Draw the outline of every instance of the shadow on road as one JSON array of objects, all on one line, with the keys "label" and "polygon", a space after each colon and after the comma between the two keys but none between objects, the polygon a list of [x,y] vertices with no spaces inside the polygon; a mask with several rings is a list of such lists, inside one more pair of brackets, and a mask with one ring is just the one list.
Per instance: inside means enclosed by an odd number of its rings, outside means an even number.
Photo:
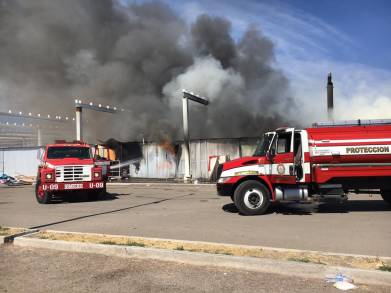
[{"label": "shadow on road", "polygon": [[[38,226],[31,227],[28,229],[38,229],[54,225],[70,222],[82,219],[88,218],[115,213],[121,212],[122,211],[129,210],[141,207],[157,204],[164,202],[169,201],[175,200],[179,198],[185,197],[192,194],[186,194],[184,195],[180,195],[175,197],[162,199],[153,201],[151,202],[143,203],[117,209],[106,211],[90,214],[85,215],[68,219],[50,223],[43,224]],[[115,194],[118,195],[120,194]]]},{"label": "shadow on road", "polygon": [[118,199],[118,196],[126,195],[128,194],[110,193],[105,193],[107,194],[103,197],[105,198],[97,199],[93,199],[89,198],[87,194],[80,194],[76,195],[70,194],[61,194],[56,196],[51,200],[51,204],[61,204],[65,202],[74,203],[84,202],[97,201],[109,201],[113,200]]},{"label": "shadow on road", "polygon": [[[382,200],[352,200],[345,203],[308,203],[302,204],[296,203],[272,204],[269,208],[266,214],[271,214],[273,213],[287,215],[311,215],[314,213],[338,213],[361,212],[378,212],[391,211],[391,206]],[[230,213],[240,213],[233,202],[222,206],[223,211]]]},{"label": "shadow on road", "polygon": [[[230,203],[225,205],[221,208],[226,212],[229,213],[238,213],[239,215],[239,212],[234,203]],[[275,212],[274,209],[275,208],[271,205],[265,214],[271,214]]]}]

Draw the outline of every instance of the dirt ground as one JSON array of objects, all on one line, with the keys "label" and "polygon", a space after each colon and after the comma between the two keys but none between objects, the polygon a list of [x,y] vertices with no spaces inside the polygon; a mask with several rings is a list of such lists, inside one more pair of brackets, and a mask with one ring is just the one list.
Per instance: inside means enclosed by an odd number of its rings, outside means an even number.
[{"label": "dirt ground", "polygon": [[[158,261],[110,257],[101,255],[63,252],[51,250],[37,249],[16,247],[12,245],[0,245],[0,292],[41,292],[162,292],[300,292],[341,292],[322,280],[287,277],[279,275],[220,268],[188,265],[183,264]],[[369,286],[360,285],[354,292],[376,292],[381,293],[391,292],[391,287]]]},{"label": "dirt ground", "polygon": [[315,252],[304,250],[282,250],[265,247],[249,246],[241,246],[229,244],[205,242],[195,242],[179,240],[170,240],[151,238],[124,236],[116,236],[104,234],[82,233],[60,232],[47,230],[31,235],[32,238],[71,241],[101,244],[149,247],[154,248],[177,250],[182,250],[194,252],[203,252],[215,254],[219,254],[241,256],[247,256],[265,258],[283,260],[292,260],[327,265],[348,267],[364,269],[378,269],[385,266],[391,267],[391,260],[388,258],[374,257],[356,256]]}]

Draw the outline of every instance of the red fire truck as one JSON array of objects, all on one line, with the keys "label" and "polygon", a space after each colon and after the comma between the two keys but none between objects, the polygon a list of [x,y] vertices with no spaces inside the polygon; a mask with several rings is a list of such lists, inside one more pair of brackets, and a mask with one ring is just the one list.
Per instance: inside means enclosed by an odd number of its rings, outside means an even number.
[{"label": "red fire truck", "polygon": [[41,163],[38,168],[37,178],[35,192],[37,201],[42,204],[50,203],[54,195],[72,192],[75,194],[87,193],[89,198],[94,199],[98,199],[103,198],[106,194],[106,183],[102,175],[102,167],[96,166],[92,154],[91,147],[86,143],[78,141],[70,142],[60,141],[56,141],[56,143],[47,145],[41,156]]},{"label": "red fire truck", "polygon": [[391,204],[391,120],[355,120],[336,123],[316,123],[309,129],[280,128],[272,132],[265,133],[252,157],[246,157],[227,162],[220,166],[217,188],[219,195],[230,196],[240,212],[245,215],[265,214],[271,202],[298,201],[337,199],[346,199],[347,192],[366,193],[380,193],[384,200]]}]

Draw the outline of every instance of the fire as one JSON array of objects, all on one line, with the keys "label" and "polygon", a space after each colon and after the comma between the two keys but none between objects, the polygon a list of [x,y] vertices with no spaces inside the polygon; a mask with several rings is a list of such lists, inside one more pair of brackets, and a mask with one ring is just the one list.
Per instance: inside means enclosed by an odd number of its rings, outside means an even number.
[{"label": "fire", "polygon": [[166,138],[162,140],[163,141],[159,143],[159,146],[167,152],[167,153],[173,155],[171,156],[175,156],[177,152],[175,146],[170,139]]}]

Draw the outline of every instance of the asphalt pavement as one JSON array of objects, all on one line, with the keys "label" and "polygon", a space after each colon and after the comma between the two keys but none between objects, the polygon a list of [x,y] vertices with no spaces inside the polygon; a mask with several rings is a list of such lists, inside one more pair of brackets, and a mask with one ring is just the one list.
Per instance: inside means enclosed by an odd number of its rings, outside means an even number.
[{"label": "asphalt pavement", "polygon": [[272,207],[267,215],[249,217],[240,215],[229,198],[217,196],[214,185],[194,185],[150,184],[117,185],[108,187],[109,197],[103,201],[90,201],[82,200],[75,202],[59,201],[48,205],[41,205],[36,202],[32,186],[12,187],[0,187],[0,225],[44,229],[151,237],[265,246],[381,256],[391,256],[391,229],[389,224],[391,219],[391,207],[384,202],[379,195],[349,195],[350,199],[346,205],[330,204],[307,204],[303,205],[293,204]]}]

